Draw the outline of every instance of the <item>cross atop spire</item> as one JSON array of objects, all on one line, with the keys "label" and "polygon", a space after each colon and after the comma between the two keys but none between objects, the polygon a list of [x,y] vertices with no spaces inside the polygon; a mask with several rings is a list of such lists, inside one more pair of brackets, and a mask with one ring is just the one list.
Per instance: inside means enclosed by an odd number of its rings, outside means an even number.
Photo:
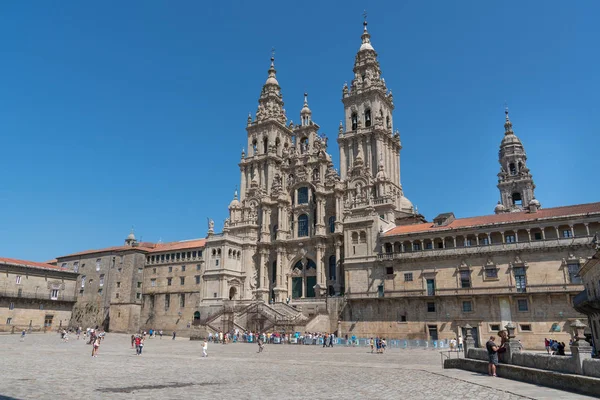
[{"label": "cross atop spire", "polygon": [[515,134],[514,133],[512,129],[512,124],[509,118],[509,110],[505,102],[505,125],[504,123],[505,131],[505,135]]}]

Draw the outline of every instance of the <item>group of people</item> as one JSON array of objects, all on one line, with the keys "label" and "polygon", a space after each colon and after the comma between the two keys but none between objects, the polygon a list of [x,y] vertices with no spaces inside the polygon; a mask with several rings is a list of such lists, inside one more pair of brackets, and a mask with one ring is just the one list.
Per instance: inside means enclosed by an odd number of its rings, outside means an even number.
[{"label": "group of people", "polygon": [[375,352],[373,351],[375,350],[377,354],[383,354],[387,346],[387,343],[385,338],[381,338],[377,337],[374,339],[371,337],[369,340],[369,344],[371,349],[371,353]]},{"label": "group of people", "polygon": [[564,356],[565,354],[565,348],[566,346],[564,342],[559,342],[553,339],[544,338],[546,339],[544,339],[545,349],[546,349],[548,354]]},{"label": "group of people", "polygon": [[131,346],[136,349],[136,355],[141,355],[143,350],[145,340],[146,332],[143,332],[143,334],[139,334],[133,335],[131,337]]},{"label": "group of people", "polygon": [[453,352],[456,348],[457,351],[462,351],[463,349],[463,340],[462,336],[457,337],[459,338],[454,338],[450,340],[449,344],[451,352],[452,350]]}]

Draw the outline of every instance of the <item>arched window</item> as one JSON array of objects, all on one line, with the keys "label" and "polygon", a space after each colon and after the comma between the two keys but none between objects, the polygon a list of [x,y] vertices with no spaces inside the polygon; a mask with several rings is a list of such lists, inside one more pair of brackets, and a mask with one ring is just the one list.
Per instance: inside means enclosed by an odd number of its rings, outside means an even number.
[{"label": "arched window", "polygon": [[255,138],[252,142],[253,153],[252,154],[253,156],[257,154],[257,142]]},{"label": "arched window", "polygon": [[514,163],[510,163],[509,165],[509,169],[510,175],[516,175],[517,173],[517,171]]},{"label": "arched window", "polygon": [[371,112],[370,110],[366,110],[365,113],[365,125],[366,127],[370,127],[371,125]]},{"label": "arched window", "polygon": [[329,279],[332,280],[336,280],[336,260],[335,255],[331,255],[329,258]]},{"label": "arched window", "polygon": [[353,232],[351,236],[352,238],[352,242],[353,244],[357,244],[358,242],[358,234],[357,232]]},{"label": "arched window", "polygon": [[278,226],[276,223],[274,226],[273,224],[272,233],[272,238],[275,240],[277,238]]},{"label": "arched window", "polygon": [[298,217],[298,237],[304,237],[309,236],[308,215],[304,214],[303,214]]},{"label": "arched window", "polygon": [[520,193],[516,192],[517,193],[513,193],[512,196],[513,204],[516,205],[521,206],[522,204],[522,197]]},{"label": "arched window", "polygon": [[228,257],[231,258],[232,256],[232,249],[229,249],[228,253]]},{"label": "arched window", "polygon": [[200,313],[199,311],[195,311],[193,317],[193,318],[195,321],[200,320]]},{"label": "arched window", "polygon": [[352,113],[351,117],[351,121],[352,129],[353,131],[357,129],[358,119],[358,117],[356,113]]},{"label": "arched window", "polygon": [[334,233],[335,231],[335,224],[336,218],[335,216],[331,216],[330,218],[329,216],[329,229],[330,233]]},{"label": "arched window", "polygon": [[272,283],[276,284],[277,270],[277,261],[273,261],[272,265],[271,278]]},{"label": "arched window", "polygon": [[299,188],[297,193],[298,195],[298,204],[308,204],[308,187],[302,187],[300,188]]},{"label": "arched window", "polygon": [[391,128],[390,119],[389,114],[386,118],[386,124],[387,128]]},{"label": "arched window", "polygon": [[267,154],[268,150],[268,139],[266,136],[263,140],[263,153],[266,154]]},{"label": "arched window", "polygon": [[393,252],[393,248],[391,243],[385,243],[385,253],[391,253]]},{"label": "arched window", "polygon": [[360,234],[360,243],[366,243],[366,233],[365,231],[361,231]]}]

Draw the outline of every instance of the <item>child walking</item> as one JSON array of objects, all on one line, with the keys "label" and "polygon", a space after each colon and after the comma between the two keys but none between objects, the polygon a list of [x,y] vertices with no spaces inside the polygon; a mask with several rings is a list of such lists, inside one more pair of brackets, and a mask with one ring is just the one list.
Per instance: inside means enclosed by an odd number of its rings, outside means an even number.
[{"label": "child walking", "polygon": [[208,342],[205,340],[204,340],[202,348],[202,357],[207,357],[207,350]]}]

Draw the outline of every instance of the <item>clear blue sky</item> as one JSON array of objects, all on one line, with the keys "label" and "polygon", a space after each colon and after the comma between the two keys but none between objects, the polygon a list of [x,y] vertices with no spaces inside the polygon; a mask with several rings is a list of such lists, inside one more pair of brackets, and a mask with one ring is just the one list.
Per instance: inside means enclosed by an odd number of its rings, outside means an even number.
[{"label": "clear blue sky", "polygon": [[351,81],[354,56],[360,44],[363,8],[368,7],[369,27],[388,87],[395,93],[395,124],[402,137],[401,172],[405,193],[428,219],[451,210],[459,217],[491,213],[497,201],[498,147],[503,135],[504,101],[508,102],[515,131],[525,146],[537,188],[536,195],[544,207],[599,201],[598,170],[600,83],[599,73],[600,1],[370,1],[317,2],[229,1],[112,1],[92,2],[66,1],[5,1],[0,3],[0,252],[2,256],[42,261],[80,250],[121,244],[132,226],[143,241],[172,241],[206,236],[206,217],[212,217],[220,230],[239,177],[240,152],[246,141],[245,123],[249,111],[255,112],[259,93],[267,75],[271,47],[276,47],[276,66],[289,118],[298,121],[304,91],[308,91],[313,118],[330,138],[330,150],[337,165],[336,129],[343,114],[341,92],[344,81]]}]

